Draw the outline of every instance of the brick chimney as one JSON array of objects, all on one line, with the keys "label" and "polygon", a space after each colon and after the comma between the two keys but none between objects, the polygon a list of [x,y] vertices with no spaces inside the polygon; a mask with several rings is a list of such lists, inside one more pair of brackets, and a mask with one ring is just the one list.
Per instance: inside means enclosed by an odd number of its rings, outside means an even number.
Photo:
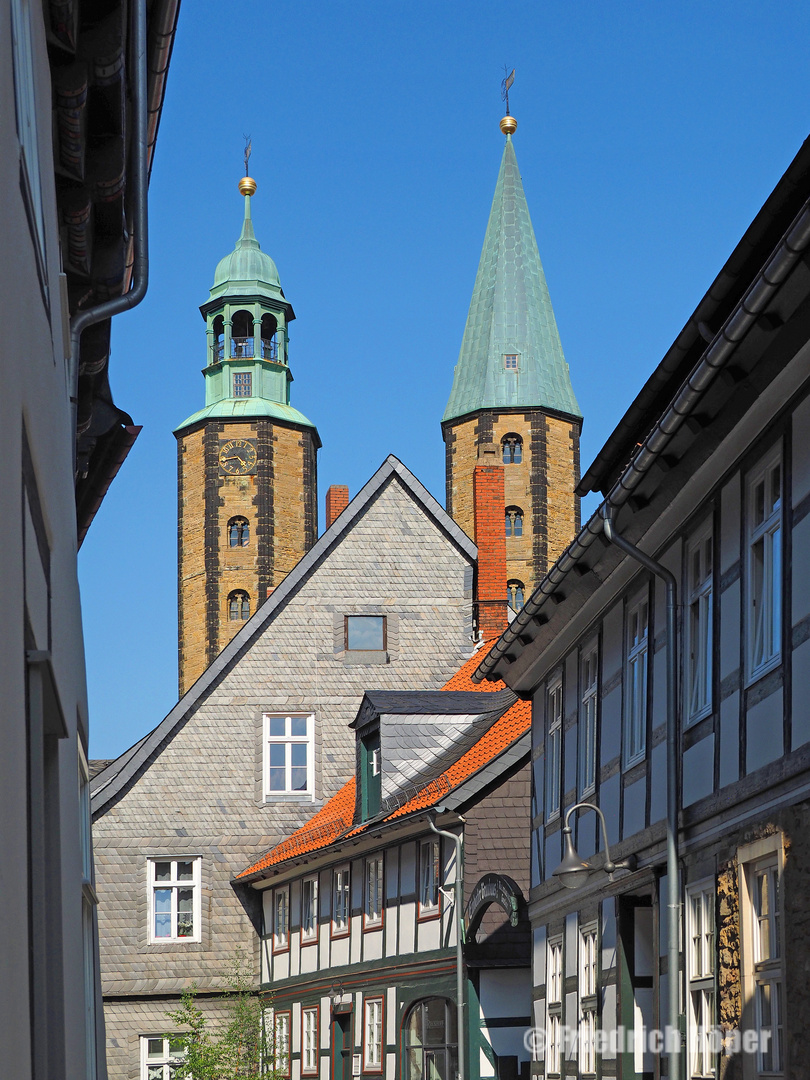
[{"label": "brick chimney", "polygon": [[347,506],[349,501],[349,490],[348,486],[340,485],[331,485],[327,491],[325,504],[326,512],[326,528],[328,529]]},{"label": "brick chimney", "polygon": [[505,527],[504,522],[505,501],[504,466],[498,463],[497,448],[493,442],[479,445],[479,463],[474,468],[473,485],[475,541],[478,549],[475,602],[477,629],[485,640],[500,636],[508,625]]}]

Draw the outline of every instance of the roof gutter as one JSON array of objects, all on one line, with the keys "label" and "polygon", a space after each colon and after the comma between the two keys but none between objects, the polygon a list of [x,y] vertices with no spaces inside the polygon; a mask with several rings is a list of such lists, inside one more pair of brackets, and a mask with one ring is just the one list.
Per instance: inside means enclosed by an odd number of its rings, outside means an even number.
[{"label": "roof gutter", "polygon": [[474,682],[495,677],[494,672],[500,661],[513,662],[520,638],[531,640],[534,635],[530,627],[533,619],[587,550],[602,535],[605,513],[617,510],[625,504],[698,403],[706,390],[770,302],[804,252],[810,247],[810,199],[808,199],[766,263],[701,357],[690,375],[601,504],[576,537],[548,572],[521,611],[483,660],[472,676]]}]

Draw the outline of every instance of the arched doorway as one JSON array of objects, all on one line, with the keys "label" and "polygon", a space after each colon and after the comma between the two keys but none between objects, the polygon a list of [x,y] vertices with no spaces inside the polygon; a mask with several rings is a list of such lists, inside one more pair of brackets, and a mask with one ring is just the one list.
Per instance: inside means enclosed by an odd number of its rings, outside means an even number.
[{"label": "arched doorway", "polygon": [[407,1013],[403,1030],[404,1070],[404,1080],[455,1080],[457,1069],[458,1040],[456,1006],[448,999],[441,997],[430,997],[416,1002]]}]

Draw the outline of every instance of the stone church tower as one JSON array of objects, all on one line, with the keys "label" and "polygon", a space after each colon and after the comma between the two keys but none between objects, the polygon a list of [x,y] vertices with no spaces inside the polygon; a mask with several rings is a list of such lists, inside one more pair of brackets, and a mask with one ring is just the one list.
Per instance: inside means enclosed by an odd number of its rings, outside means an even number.
[{"label": "stone church tower", "polygon": [[[441,425],[446,449],[446,506],[456,521],[479,545],[478,626],[482,628],[484,604],[497,605],[505,617],[504,601],[517,610],[579,529],[579,500],[573,491],[579,479],[579,441],[582,419],[571,384],[517,164],[512,138],[518,123],[508,114],[500,123],[506,142],[450,397]],[[490,596],[482,586],[490,577],[482,529],[484,516],[505,533],[506,577]],[[499,507],[485,505],[495,497],[503,502]]]},{"label": "stone church tower", "polygon": [[288,352],[288,328],[295,315],[283,292],[275,262],[259,248],[251,222],[251,200],[257,185],[247,176],[238,185],[244,199],[244,223],[234,251],[218,263],[208,301],[200,309],[206,322],[205,406],[175,429],[178,445],[179,646],[179,691],[184,693],[317,539],[317,494],[316,457],[320,442],[315,425],[290,405],[291,374]]}]

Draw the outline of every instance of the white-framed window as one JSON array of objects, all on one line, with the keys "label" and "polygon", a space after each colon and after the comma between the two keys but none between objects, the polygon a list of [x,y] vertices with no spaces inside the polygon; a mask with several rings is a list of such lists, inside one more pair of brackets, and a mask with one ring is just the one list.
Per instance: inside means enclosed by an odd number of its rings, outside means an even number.
[{"label": "white-framed window", "polygon": [[546,1076],[559,1076],[561,1072],[562,1050],[563,948],[562,937],[549,939],[547,946],[546,1005]]},{"label": "white-framed window", "polygon": [[419,917],[432,917],[439,914],[439,905],[441,877],[441,852],[440,843],[438,839],[422,840],[419,847]]},{"label": "white-framed window", "polygon": [[368,927],[381,925],[383,915],[383,855],[367,858],[365,865],[364,914],[364,925]]},{"label": "white-framed window", "polygon": [[624,709],[624,767],[633,765],[644,757],[646,746],[648,645],[649,621],[649,600],[647,591],[628,606],[626,613],[626,654],[627,658]]},{"label": "white-framed window", "polygon": [[282,715],[264,714],[264,796],[267,801],[287,795],[314,797],[314,715]]},{"label": "white-framed window", "polygon": [[284,1076],[290,1076],[290,1043],[291,1015],[290,1011],[276,1011],[273,1018],[274,1057],[276,1069]]},{"label": "white-framed window", "polygon": [[289,947],[289,927],[290,893],[289,886],[275,888],[273,896],[273,951],[286,951]]},{"label": "white-framed window", "polygon": [[686,553],[687,598],[685,617],[685,683],[686,723],[692,723],[708,714],[712,705],[712,671],[713,573],[713,537],[710,522],[688,543]]},{"label": "white-framed window", "polygon": [[141,1080],[172,1080],[182,1062],[185,1052],[183,1045],[179,1040],[158,1036],[145,1036],[140,1039],[141,1047]]},{"label": "white-framed window", "polygon": [[383,1044],[383,1002],[382,998],[365,998],[364,1003],[364,1032],[363,1059],[364,1071],[371,1072],[382,1072]]},{"label": "white-framed window", "polygon": [[349,933],[350,904],[350,869],[349,865],[333,868],[332,877],[332,936],[338,936]]},{"label": "white-framed window", "polygon": [[156,857],[147,859],[149,899],[149,943],[184,942],[197,942],[201,940],[200,924],[201,912],[200,894],[201,890],[201,858],[187,856],[182,858]]},{"label": "white-framed window", "polygon": [[746,628],[748,675],[749,679],[757,677],[779,661],[781,649],[782,593],[782,483],[781,447],[777,447],[748,477],[746,509],[747,541],[747,623]]},{"label": "white-framed window", "polygon": [[712,879],[689,886],[686,891],[687,953],[686,957],[687,1001],[687,1053],[690,1078],[716,1077],[717,1063],[710,1033],[715,1024],[715,881]]},{"label": "white-framed window", "polygon": [[561,790],[563,695],[562,675],[558,674],[550,682],[547,689],[546,698],[547,731],[545,749],[546,762],[545,809],[547,822],[554,819],[560,814]]},{"label": "white-framed window", "polygon": [[302,1008],[301,1066],[303,1074],[313,1074],[317,1072],[318,1064],[318,1006]]},{"label": "white-framed window", "polygon": [[379,776],[381,772],[381,747],[376,747],[372,750],[370,759],[371,767],[371,776]]},{"label": "white-framed window", "polygon": [[302,906],[301,911],[301,933],[303,941],[313,941],[317,938],[318,926],[318,876],[314,875],[303,879],[301,899]]},{"label": "white-framed window", "polygon": [[580,797],[590,795],[595,791],[596,779],[597,719],[599,672],[599,658],[597,641],[592,641],[582,650],[580,662],[579,792]]},{"label": "white-framed window", "polygon": [[580,928],[579,941],[579,989],[580,1011],[579,1050],[579,1075],[596,1075],[596,1059],[595,1040],[597,1008],[598,940],[598,932],[596,924]]}]

